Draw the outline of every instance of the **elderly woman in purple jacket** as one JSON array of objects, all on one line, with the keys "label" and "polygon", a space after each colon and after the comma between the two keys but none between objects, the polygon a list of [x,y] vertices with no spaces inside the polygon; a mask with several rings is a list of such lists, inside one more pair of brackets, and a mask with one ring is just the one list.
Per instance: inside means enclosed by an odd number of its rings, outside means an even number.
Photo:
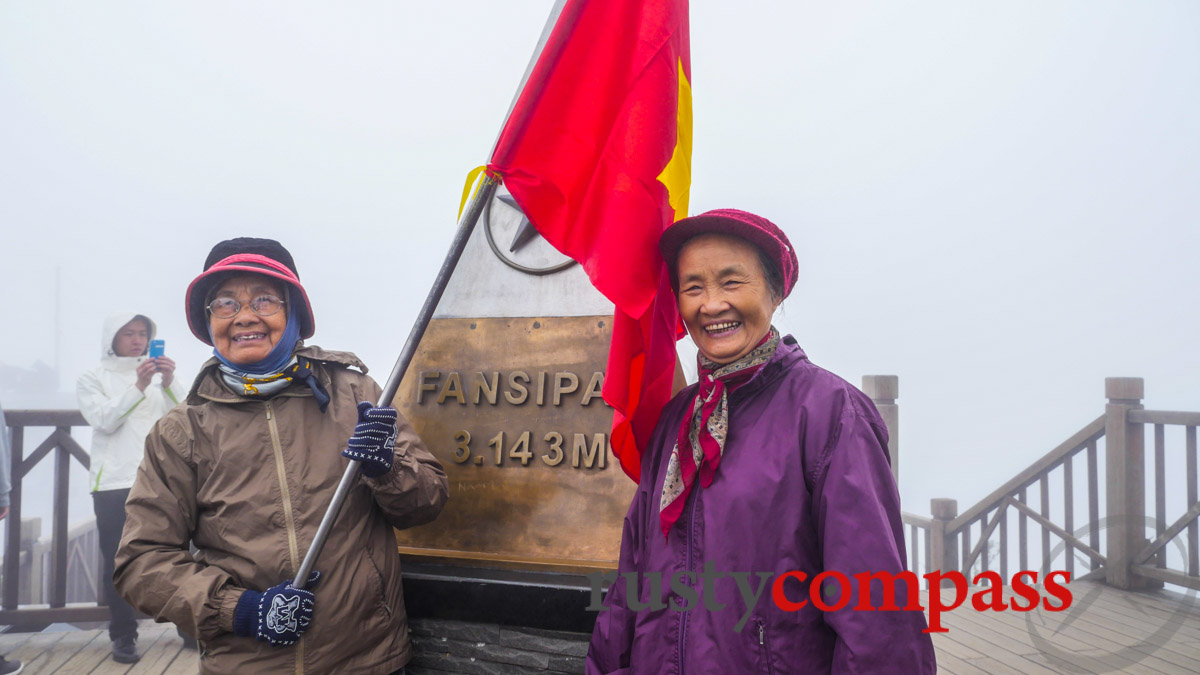
[{"label": "elderly woman in purple jacket", "polygon": [[[641,482],[625,519],[618,578],[610,588],[596,624],[587,659],[588,674],[934,673],[937,666],[921,610],[903,610],[909,595],[904,581],[886,582],[904,570],[906,557],[897,488],[889,465],[886,429],[871,401],[849,383],[811,363],[791,336],[782,336],[770,325],[774,311],[795,285],[798,261],[787,237],[770,220],[726,208],[679,221],[665,231],[659,245],[669,269],[682,318],[699,351],[699,382],[680,391],[664,410],[643,458]],[[883,611],[885,582],[899,609]],[[820,589],[809,583],[825,571]],[[868,583],[860,594],[856,573]]]}]

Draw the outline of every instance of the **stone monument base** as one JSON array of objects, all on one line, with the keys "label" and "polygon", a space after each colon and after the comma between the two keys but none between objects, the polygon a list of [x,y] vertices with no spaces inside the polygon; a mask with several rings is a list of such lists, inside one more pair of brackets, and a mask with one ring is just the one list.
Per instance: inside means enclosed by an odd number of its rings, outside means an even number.
[{"label": "stone monument base", "polygon": [[573,574],[468,568],[428,564],[406,560],[404,570],[404,591],[414,655],[408,669],[411,675],[450,673],[583,673],[588,643],[597,613],[586,609],[592,600],[589,578]]}]

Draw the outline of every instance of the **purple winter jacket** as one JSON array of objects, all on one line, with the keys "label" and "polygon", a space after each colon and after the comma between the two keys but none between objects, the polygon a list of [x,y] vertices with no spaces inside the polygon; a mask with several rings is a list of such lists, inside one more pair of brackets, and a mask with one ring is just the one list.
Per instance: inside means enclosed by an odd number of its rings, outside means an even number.
[{"label": "purple winter jacket", "polygon": [[[659,502],[670,452],[696,385],[685,388],[667,405],[643,458],[641,481],[625,520],[618,572],[631,574],[638,598],[628,598],[626,574],[612,584],[597,620],[587,658],[587,674],[665,674],[899,673],[913,675],[936,672],[934,649],[921,611],[853,611],[859,603],[855,573],[899,572],[907,568],[898,492],[887,459],[885,427],[870,399],[844,380],[812,364],[790,335],[763,369],[730,396],[730,429],[719,470],[708,489],[695,483],[682,516],[664,539],[659,520]],[[823,613],[810,601],[809,582],[823,570],[841,571],[851,579],[850,601],[844,609]],[[809,602],[797,611],[783,611],[771,598],[777,576],[794,569],[807,574],[805,582],[787,576],[781,588],[790,602]],[[881,606],[882,581],[873,581],[870,605]],[[896,581],[896,604],[905,605],[906,584]],[[827,605],[837,601],[826,583]],[[687,611],[672,610],[668,604],[695,607]],[[750,573],[739,580],[728,573]]]}]

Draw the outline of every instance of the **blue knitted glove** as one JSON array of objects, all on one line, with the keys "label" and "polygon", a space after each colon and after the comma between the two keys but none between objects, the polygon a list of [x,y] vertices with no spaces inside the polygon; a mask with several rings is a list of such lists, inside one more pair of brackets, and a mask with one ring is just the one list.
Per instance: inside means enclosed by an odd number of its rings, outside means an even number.
[{"label": "blue knitted glove", "polygon": [[240,636],[251,637],[275,646],[293,645],[312,622],[315,599],[311,589],[319,579],[320,573],[315,571],[310,574],[305,590],[294,588],[290,579],[261,593],[250,590],[245,591],[239,600],[234,615],[234,633]]},{"label": "blue knitted glove", "polygon": [[398,412],[392,407],[373,407],[371,403],[363,401],[358,404],[358,423],[353,434],[348,441],[348,446],[341,454],[346,457],[361,462],[362,472],[369,477],[379,477],[389,472],[393,465],[395,441],[398,433]]}]

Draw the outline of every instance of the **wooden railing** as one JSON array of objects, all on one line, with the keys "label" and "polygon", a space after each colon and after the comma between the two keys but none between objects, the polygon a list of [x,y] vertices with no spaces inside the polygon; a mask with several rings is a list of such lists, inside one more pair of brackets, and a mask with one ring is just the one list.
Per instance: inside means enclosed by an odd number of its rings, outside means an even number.
[{"label": "wooden railing", "polygon": [[[72,427],[88,426],[79,410],[5,410],[6,422],[12,433],[10,512],[4,551],[2,593],[0,625],[12,626],[16,630],[38,629],[54,622],[104,621],[108,619],[108,608],[94,605],[67,606],[69,548],[68,515],[69,473],[71,460],[78,461],[86,470],[90,465],[90,456],[71,436]],[[53,504],[48,568],[49,576],[47,601],[44,606],[19,607],[21,552],[21,536],[22,496],[28,487],[24,480],[35,466],[50,457],[54,464],[52,495]],[[50,426],[54,430],[28,454],[25,450],[26,429]]]},{"label": "wooden railing", "polygon": [[[1141,378],[1108,378],[1106,412],[961,514],[954,499],[931,499],[931,516],[902,513],[911,571],[923,574],[935,570],[958,570],[972,582],[977,574],[995,569],[1004,584],[1015,571],[1030,570],[1030,554],[1035,544],[1042,574],[1060,557],[1052,544],[1065,554],[1061,567],[1073,578],[1095,577],[1121,588],[1144,588],[1169,583],[1200,590],[1200,495],[1198,490],[1197,437],[1200,412],[1145,411],[1142,406],[1143,384]],[[71,428],[87,425],[77,410],[6,410],[7,424],[12,430],[12,485],[9,523],[21,523],[23,480],[36,465],[54,454],[53,510],[49,561],[48,606],[19,608],[21,527],[9,526],[5,546],[0,623],[24,630],[55,622],[101,621],[108,618],[107,608],[99,606],[67,606],[69,540],[67,518],[70,461],[74,459],[87,469],[90,457],[71,436]],[[894,469],[898,469],[896,432],[898,384],[894,376],[868,376],[863,387],[887,414]],[[1152,427],[1154,435],[1153,518],[1147,518],[1145,435]],[[25,453],[25,430],[32,427],[52,427],[54,431],[31,452]],[[1168,494],[1183,494],[1187,508],[1172,520],[1168,520]],[[1167,449],[1168,428],[1181,427],[1185,441],[1182,453]],[[1182,569],[1170,569],[1167,550],[1171,541],[1182,554]],[[1083,555],[1087,570],[1077,576],[1076,559]],[[1184,465],[1177,471],[1166,470],[1171,461]],[[1156,532],[1153,541],[1144,536],[1148,528]],[[1186,543],[1178,539],[1186,530]]]},{"label": "wooden railing", "polygon": [[[1100,578],[1119,588],[1149,588],[1165,582],[1200,590],[1200,502],[1197,495],[1197,455],[1196,430],[1200,423],[1200,414],[1142,410],[1143,383],[1140,378],[1107,378],[1106,383],[1106,412],[960,515],[954,499],[931,499],[931,518],[904,512],[902,516],[909,544],[909,568],[921,574],[936,570],[958,570],[972,583],[979,574],[992,570],[992,545],[1001,581],[1008,584],[1011,573],[1030,569],[1044,574],[1062,568],[1073,578]],[[1186,439],[1182,470],[1170,473],[1174,481],[1168,485],[1165,427],[1183,426]],[[1147,489],[1145,447],[1146,425],[1153,425],[1155,435],[1154,518],[1146,518]],[[1184,570],[1169,569],[1164,548],[1187,529]],[[1167,521],[1167,494],[1181,483],[1189,506],[1175,521]],[[1037,567],[1030,567],[1030,524],[1039,538]],[[1016,517],[1016,569],[1012,569],[1010,555],[1014,546],[1009,530]],[[1082,554],[1088,570],[1078,576],[1076,560]],[[1156,530],[1156,539],[1147,542],[1144,533],[1149,526]],[[1051,567],[1061,552],[1064,556],[1061,565]]]},{"label": "wooden railing", "polygon": [[[1200,590],[1200,499],[1198,495],[1197,428],[1200,424],[1200,413],[1134,410],[1129,413],[1130,424],[1153,425],[1155,466],[1155,514],[1154,519],[1156,538],[1132,554],[1131,569],[1136,575]],[[1166,466],[1169,460],[1165,440],[1167,427],[1183,427],[1185,439],[1183,455],[1185,500],[1189,505],[1182,515],[1168,525]],[[1182,533],[1186,528],[1185,570],[1172,570],[1167,568],[1166,545]]]}]

